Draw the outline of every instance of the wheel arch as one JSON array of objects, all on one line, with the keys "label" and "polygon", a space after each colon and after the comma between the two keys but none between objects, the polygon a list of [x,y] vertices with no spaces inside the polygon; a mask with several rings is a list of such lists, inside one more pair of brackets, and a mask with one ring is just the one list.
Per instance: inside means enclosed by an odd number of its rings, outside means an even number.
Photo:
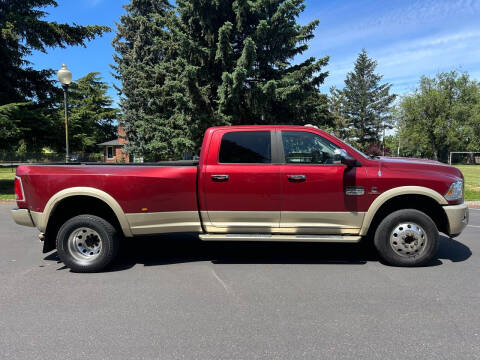
[{"label": "wheel arch", "polygon": [[109,194],[99,189],[88,187],[75,187],[71,188],[65,189],[57,193],[50,198],[45,207],[39,222],[38,227],[42,232],[46,231],[49,224],[55,211],[66,202],[75,198],[80,198],[88,201],[88,199],[95,199],[92,201],[99,201],[107,207],[114,215],[120,229],[125,237],[131,237],[133,236],[131,232],[130,227],[125,214],[123,210],[116,200]]},{"label": "wheel arch", "polygon": [[440,231],[448,233],[448,220],[442,205],[448,205],[448,203],[441,194],[429,188],[417,186],[403,186],[386,191],[377,197],[370,206],[365,215],[360,233],[363,237],[373,231],[381,220],[391,212],[402,209],[416,209],[424,212],[431,217]]}]

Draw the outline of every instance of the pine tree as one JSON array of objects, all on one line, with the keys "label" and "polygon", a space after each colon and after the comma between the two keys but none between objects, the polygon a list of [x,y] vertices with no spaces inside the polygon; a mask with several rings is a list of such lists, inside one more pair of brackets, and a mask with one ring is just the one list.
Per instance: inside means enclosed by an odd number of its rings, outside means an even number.
[{"label": "pine tree", "polygon": [[175,76],[180,70],[176,69],[171,60],[177,45],[172,38],[172,33],[168,30],[176,15],[167,1],[159,0],[133,0],[125,7],[127,14],[122,16],[117,26],[117,34],[113,42],[116,53],[114,56],[116,76],[121,82],[121,87],[117,88],[121,97],[120,104],[122,111],[122,122],[129,141],[125,148],[130,153],[143,156],[147,160],[163,160],[178,157],[184,152],[193,149],[193,145],[187,124],[177,113],[179,92],[184,90],[177,85]]},{"label": "pine tree", "polygon": [[[116,68],[122,83],[122,107],[126,131],[132,148],[149,153],[156,158],[192,150],[198,151],[204,131],[210,126],[228,124],[308,124],[323,125],[328,119],[327,98],[318,91],[328,73],[321,71],[328,61],[328,57],[317,59],[312,57],[295,64],[295,58],[306,51],[319,21],[314,21],[304,26],[299,25],[296,20],[305,7],[303,0],[227,0],[205,1],[177,0],[175,9],[171,9],[166,1],[133,0],[127,7],[127,15],[121,19],[114,44],[117,52]],[[155,77],[146,79],[142,71],[155,69]],[[142,54],[134,53],[135,48]]]},{"label": "pine tree", "polygon": [[379,143],[382,137],[384,128],[390,128],[392,123],[391,110],[391,106],[396,97],[394,94],[390,94],[391,84],[379,84],[383,76],[375,73],[377,62],[369,57],[364,48],[358,56],[354,66],[354,71],[348,73],[345,82],[345,86],[342,91],[344,98],[343,105],[345,113],[348,118],[352,132],[352,139],[359,147],[363,149],[371,143]]},{"label": "pine tree", "polygon": [[79,45],[85,46],[85,41],[94,39],[110,29],[105,26],[85,26],[62,24],[42,20],[48,14],[40,9],[49,6],[57,6],[57,2],[53,0],[1,0],[0,6],[0,105],[24,101],[34,99],[39,102],[45,101],[57,92],[50,78],[53,74],[53,70],[34,70],[26,57],[34,51],[46,52],[46,48],[58,47],[65,48],[66,46]]},{"label": "pine tree", "polygon": [[116,130],[113,122],[119,118],[120,111],[112,107],[113,101],[107,94],[108,85],[100,79],[99,73],[92,72],[72,83],[69,93],[69,114],[70,146],[73,151],[78,151],[91,153],[99,151],[97,144],[106,141],[110,140],[115,137]]},{"label": "pine tree", "polygon": [[303,0],[259,0],[254,2],[246,0],[222,0],[209,2],[178,0],[178,7],[181,36],[185,45],[180,48],[180,55],[186,66],[178,79],[187,84],[183,102],[192,106],[184,112],[196,130],[194,138],[198,146],[204,130],[209,126],[221,124],[303,124],[310,123],[322,125],[326,118],[326,98],[320,94],[319,88],[327,74],[320,69],[328,63],[328,58],[316,59],[312,57],[294,65],[294,58],[308,49],[307,42],[314,37],[313,32],[318,24],[316,20],[304,26],[299,25],[296,20],[305,7]]},{"label": "pine tree", "polygon": [[335,135],[341,139],[348,141],[351,141],[352,135],[352,130],[350,126],[349,121],[345,113],[344,105],[345,101],[345,97],[343,92],[335,87],[330,87],[330,93],[328,97],[328,108],[333,128],[332,130]]},{"label": "pine tree", "polygon": [[29,152],[36,152],[48,145],[56,148],[60,143],[56,127],[58,123],[56,106],[61,94],[53,79],[54,71],[50,69],[38,70],[33,69],[32,65],[26,58],[34,51],[46,52],[48,48],[78,45],[85,46],[85,42],[103,34],[111,29],[105,26],[85,26],[62,24],[42,19],[48,14],[41,10],[48,6],[57,6],[57,2],[53,0],[0,0],[0,132],[6,134],[0,148],[7,150],[16,150],[20,142],[23,149]]}]

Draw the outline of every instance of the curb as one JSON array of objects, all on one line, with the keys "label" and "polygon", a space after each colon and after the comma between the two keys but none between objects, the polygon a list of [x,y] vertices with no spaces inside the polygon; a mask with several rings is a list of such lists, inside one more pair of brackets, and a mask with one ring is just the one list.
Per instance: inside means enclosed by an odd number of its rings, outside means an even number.
[{"label": "curb", "polygon": [[469,208],[480,209],[480,201],[467,201],[465,202]]}]

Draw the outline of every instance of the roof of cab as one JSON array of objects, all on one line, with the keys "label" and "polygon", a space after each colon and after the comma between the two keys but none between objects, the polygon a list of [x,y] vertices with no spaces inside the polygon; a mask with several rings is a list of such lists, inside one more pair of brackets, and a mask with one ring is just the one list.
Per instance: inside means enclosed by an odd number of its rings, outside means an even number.
[{"label": "roof of cab", "polygon": [[229,129],[227,130],[244,129],[264,129],[268,130],[275,129],[302,129],[304,130],[305,128],[321,130],[317,127],[310,125],[303,125],[305,126],[299,125],[235,125],[231,126],[221,126],[211,127],[206,130],[224,130]]}]

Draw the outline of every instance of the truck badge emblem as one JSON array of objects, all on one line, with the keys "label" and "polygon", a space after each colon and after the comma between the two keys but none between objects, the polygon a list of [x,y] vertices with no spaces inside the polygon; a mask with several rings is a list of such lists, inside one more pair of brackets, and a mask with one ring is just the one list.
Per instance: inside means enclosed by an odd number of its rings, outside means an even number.
[{"label": "truck badge emblem", "polygon": [[359,186],[347,186],[345,192],[346,195],[353,195],[355,196],[364,195],[364,188]]}]

